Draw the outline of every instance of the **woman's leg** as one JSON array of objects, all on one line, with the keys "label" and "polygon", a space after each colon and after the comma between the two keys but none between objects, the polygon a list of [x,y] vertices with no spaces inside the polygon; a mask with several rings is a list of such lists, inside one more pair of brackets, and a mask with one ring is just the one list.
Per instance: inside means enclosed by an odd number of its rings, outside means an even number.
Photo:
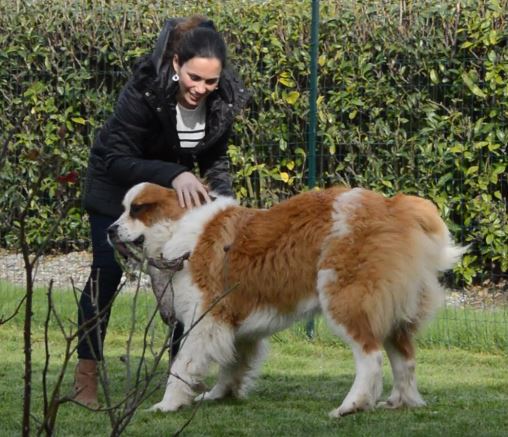
[{"label": "woman's leg", "polygon": [[78,363],[76,367],[74,386],[75,393],[74,400],[91,408],[95,408],[99,406],[97,398],[97,361],[102,359],[103,344],[105,337],[112,302],[123,272],[114,257],[114,251],[107,241],[106,236],[106,230],[115,220],[114,218],[100,215],[90,215],[93,257],[91,273],[81,295],[78,311],[78,332],[79,336],[78,351]]},{"label": "woman's leg", "polygon": [[[103,343],[105,338],[112,301],[122,276],[122,270],[116,261],[113,249],[108,243],[106,230],[117,218],[91,214],[90,219],[93,257],[90,276],[82,292],[79,304],[78,315],[79,342],[78,347],[78,358],[82,359],[101,360],[102,356]],[[96,320],[99,313],[100,323]]]}]

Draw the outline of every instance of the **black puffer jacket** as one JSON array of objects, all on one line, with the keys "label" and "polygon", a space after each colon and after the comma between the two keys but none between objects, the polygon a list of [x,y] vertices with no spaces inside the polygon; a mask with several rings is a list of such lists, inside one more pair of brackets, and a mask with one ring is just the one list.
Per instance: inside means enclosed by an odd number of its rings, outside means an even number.
[{"label": "black puffer jacket", "polygon": [[200,173],[211,189],[221,194],[232,194],[231,180],[227,153],[227,142],[234,118],[247,103],[249,95],[238,78],[228,69],[223,70],[219,83],[219,88],[207,97],[206,130],[204,139],[194,149],[181,149],[176,127],[176,94],[178,90],[178,83],[171,80],[172,73],[171,60],[165,50],[171,30],[180,19],[174,19],[166,22],[153,53],[139,61],[133,75],[121,91],[114,113],[98,133],[90,153],[83,202],[84,208],[90,213],[97,213],[115,217],[122,213],[121,201],[129,188],[140,182],[151,182],[170,187],[173,179],[182,172],[191,170],[198,164]]}]

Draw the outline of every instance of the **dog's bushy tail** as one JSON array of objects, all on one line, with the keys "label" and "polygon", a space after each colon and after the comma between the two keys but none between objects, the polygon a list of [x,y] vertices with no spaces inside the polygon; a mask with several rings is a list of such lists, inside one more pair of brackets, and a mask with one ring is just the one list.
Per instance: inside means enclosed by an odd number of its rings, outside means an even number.
[{"label": "dog's bushy tail", "polygon": [[461,246],[454,244],[450,237],[450,241],[444,249],[442,253],[439,270],[442,272],[452,269],[455,265],[459,263],[463,256],[469,249],[470,245],[465,246]]},{"label": "dog's bushy tail", "polygon": [[453,268],[460,260],[469,247],[457,245],[453,240],[447,226],[441,217],[437,208],[431,201],[418,197],[401,195],[394,204],[394,208],[407,219],[406,223],[414,223],[410,226],[413,230],[413,251],[415,267],[414,288],[410,288],[407,302],[414,302],[416,306],[410,305],[405,312],[411,322],[418,326],[431,319],[439,307],[443,306],[445,299],[445,291],[439,280],[439,274]]},{"label": "dog's bushy tail", "polygon": [[453,268],[461,259],[464,254],[469,248],[469,246],[460,246],[454,243],[448,228],[441,217],[437,208],[430,200],[412,196],[406,196],[411,203],[410,209],[416,222],[419,224],[424,233],[430,239],[436,243],[439,256],[436,262],[437,271],[444,272]]}]

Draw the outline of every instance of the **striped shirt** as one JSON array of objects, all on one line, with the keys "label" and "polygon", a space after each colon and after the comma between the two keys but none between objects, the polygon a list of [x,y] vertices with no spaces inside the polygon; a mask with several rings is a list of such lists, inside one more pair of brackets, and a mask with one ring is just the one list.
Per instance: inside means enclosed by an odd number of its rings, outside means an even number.
[{"label": "striped shirt", "polygon": [[181,148],[195,148],[205,136],[206,114],[206,106],[204,102],[194,109],[188,109],[177,103],[176,112],[177,110],[177,131],[179,138]]}]

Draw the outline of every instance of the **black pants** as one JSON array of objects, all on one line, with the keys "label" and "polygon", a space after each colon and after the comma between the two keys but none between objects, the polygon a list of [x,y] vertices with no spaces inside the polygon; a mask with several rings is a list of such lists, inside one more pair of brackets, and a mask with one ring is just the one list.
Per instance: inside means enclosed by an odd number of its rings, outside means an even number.
[{"label": "black pants", "polygon": [[[103,352],[102,347],[105,339],[109,318],[114,297],[122,276],[122,270],[115,258],[113,249],[107,241],[107,229],[117,218],[95,214],[90,214],[90,218],[92,246],[92,260],[91,273],[81,295],[78,310],[78,332],[79,336],[78,351],[78,358],[87,359],[101,360]],[[179,348],[180,342],[179,340],[183,332],[183,326],[180,322],[175,324],[173,336],[174,340],[171,346],[171,357],[175,356]],[[100,323],[97,323],[97,314],[100,314]]]}]

